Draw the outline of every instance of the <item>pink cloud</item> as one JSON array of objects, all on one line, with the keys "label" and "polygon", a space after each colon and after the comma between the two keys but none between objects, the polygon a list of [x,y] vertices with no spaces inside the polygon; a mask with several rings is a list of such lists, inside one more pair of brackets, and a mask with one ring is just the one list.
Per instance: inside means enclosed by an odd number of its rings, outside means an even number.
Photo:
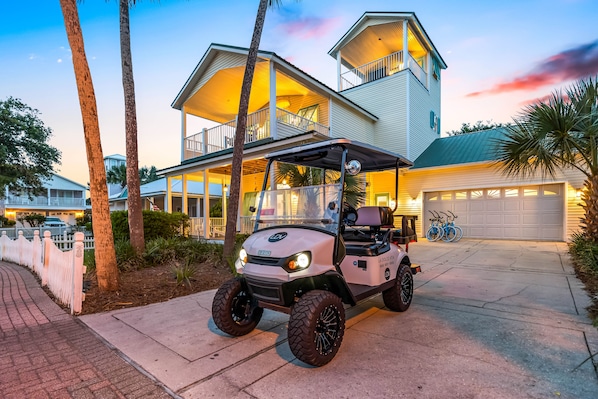
[{"label": "pink cloud", "polygon": [[490,94],[497,94],[521,90],[526,91],[532,91],[545,86],[564,81],[578,79],[598,73],[598,40],[575,48],[567,50],[552,56],[541,62],[535,70],[506,82],[500,83],[488,89],[467,94],[466,97],[473,97]]},{"label": "pink cloud", "polygon": [[326,19],[322,18],[308,17],[310,18],[303,18],[280,25],[280,28],[289,36],[303,40],[307,39],[323,37],[335,27],[339,24],[339,18],[330,18]]}]

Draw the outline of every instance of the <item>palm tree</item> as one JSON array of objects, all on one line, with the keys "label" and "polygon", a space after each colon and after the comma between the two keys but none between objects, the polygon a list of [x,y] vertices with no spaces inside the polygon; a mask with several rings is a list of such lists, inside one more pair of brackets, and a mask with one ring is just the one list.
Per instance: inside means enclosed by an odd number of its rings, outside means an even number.
[{"label": "palm tree", "polygon": [[229,200],[227,208],[227,220],[223,253],[225,260],[231,257],[234,249],[236,233],[236,227],[240,196],[240,184],[242,171],[243,153],[243,149],[247,119],[249,100],[252,83],[262,31],[268,6],[272,6],[281,2],[278,0],[260,0],[255,24],[247,59],[242,87],[234,141],[232,163],[231,182]]},{"label": "palm tree", "polygon": [[144,166],[139,169],[139,176],[140,182],[141,184],[145,184],[158,180],[159,178],[157,175],[157,169],[156,167],[152,165],[151,167]]},{"label": "palm tree", "polygon": [[547,101],[527,106],[512,126],[507,126],[507,136],[497,142],[500,166],[503,172],[508,175],[530,176],[540,172],[543,177],[548,176],[554,177],[557,171],[567,168],[577,169],[585,175],[583,196],[585,216],[582,220],[582,229],[590,241],[598,242],[598,78],[590,78],[579,81],[570,86],[565,92],[555,91]]},{"label": "palm tree", "polygon": [[76,0],[60,0],[67,35],[71,51],[82,117],[90,180],[90,193],[92,204],[93,231],[95,239],[95,256],[96,272],[99,289],[105,291],[114,291],[118,289],[118,273],[109,208],[106,175],[103,159],[95,93],[88,63],[86,57],[82,32],[76,4]]},{"label": "palm tree", "polygon": [[[294,164],[278,163],[275,175],[275,181],[278,183],[286,182],[290,187],[295,187],[316,186],[324,183],[324,181],[330,184],[336,184],[340,182],[340,173],[328,169],[323,176],[322,169],[309,167],[300,167]],[[343,204],[347,204],[356,209],[362,203],[365,198],[365,193],[358,177],[346,173],[345,178]]]},{"label": "palm tree", "polygon": [[123,164],[114,166],[106,172],[107,183],[112,184],[119,184],[123,188],[127,186],[127,167]]},{"label": "palm tree", "polygon": [[129,6],[135,5],[135,0],[120,0],[120,40],[121,48],[122,80],[124,93],[125,115],[126,161],[126,183],[128,191],[128,220],[131,245],[138,254],[143,253],[145,246],[141,196],[140,191],[140,180],[138,172],[138,147],[135,93],[132,62],[130,37]]}]

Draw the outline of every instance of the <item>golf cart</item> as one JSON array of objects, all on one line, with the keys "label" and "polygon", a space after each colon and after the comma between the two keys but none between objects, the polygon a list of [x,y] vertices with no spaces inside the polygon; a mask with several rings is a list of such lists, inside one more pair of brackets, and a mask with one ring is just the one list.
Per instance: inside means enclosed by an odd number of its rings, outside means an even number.
[{"label": "golf cart", "polygon": [[[413,276],[420,268],[412,264],[403,246],[416,239],[414,222],[403,217],[401,229],[394,229],[394,209],[375,206],[364,206],[357,209],[347,204],[346,180],[362,172],[395,170],[395,199],[398,193],[399,168],[411,166],[411,162],[400,156],[376,147],[346,139],[333,139],[267,154],[268,163],[261,192],[256,199],[254,231],[244,243],[235,264],[238,276],[224,283],[215,294],[212,307],[213,320],[220,330],[234,336],[242,336],[252,331],[260,321],[264,308],[289,313],[288,340],[292,353],[301,361],[316,366],[327,364],[337,353],[344,335],[345,312],[343,303],[352,306],[374,294],[381,293],[386,307],[394,311],[406,311],[411,303],[413,292]],[[275,172],[281,169],[280,163],[290,164],[300,171],[309,171],[310,181],[320,184],[295,187],[277,181]]]}]

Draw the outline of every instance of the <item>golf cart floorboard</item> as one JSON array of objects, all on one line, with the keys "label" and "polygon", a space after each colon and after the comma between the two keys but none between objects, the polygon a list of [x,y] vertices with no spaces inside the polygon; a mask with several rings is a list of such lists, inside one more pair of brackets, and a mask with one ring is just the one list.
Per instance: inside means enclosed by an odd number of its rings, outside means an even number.
[{"label": "golf cart floorboard", "polygon": [[348,283],[347,285],[352,293],[355,300],[357,302],[381,292],[388,288],[390,288],[394,282],[390,281],[380,286],[371,286],[356,284]]}]

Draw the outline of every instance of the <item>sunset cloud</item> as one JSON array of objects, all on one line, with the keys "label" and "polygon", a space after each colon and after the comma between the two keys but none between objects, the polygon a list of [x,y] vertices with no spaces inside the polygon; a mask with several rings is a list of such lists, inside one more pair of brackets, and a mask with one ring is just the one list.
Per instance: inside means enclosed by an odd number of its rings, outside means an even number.
[{"label": "sunset cloud", "polygon": [[522,76],[517,77],[509,81],[497,84],[493,88],[467,94],[467,97],[472,97],[490,94],[498,94],[520,90],[527,91],[532,91],[545,86],[560,82],[579,79],[594,74],[598,74],[598,39],[596,41],[573,48],[564,51],[548,58],[539,64],[536,69]]},{"label": "sunset cloud", "polygon": [[293,38],[304,40],[309,39],[323,37],[329,33],[333,29],[339,24],[339,18],[327,18],[305,17],[302,18],[283,23],[279,27],[285,34]]}]

